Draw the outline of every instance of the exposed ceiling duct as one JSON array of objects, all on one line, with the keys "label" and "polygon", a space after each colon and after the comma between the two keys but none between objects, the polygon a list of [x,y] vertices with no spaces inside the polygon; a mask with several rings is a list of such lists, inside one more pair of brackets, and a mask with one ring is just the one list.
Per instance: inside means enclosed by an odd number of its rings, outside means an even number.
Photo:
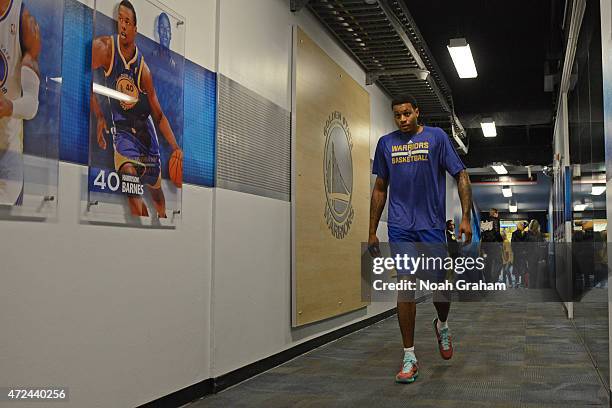
[{"label": "exposed ceiling duct", "polygon": [[365,70],[368,83],[376,83],[388,94],[392,97],[405,93],[410,93],[417,99],[425,121],[429,124],[441,127],[451,136],[460,152],[466,154],[467,150],[465,143],[465,130],[455,114],[451,91],[406,6],[402,0],[291,0],[291,9],[295,12],[306,5]]}]

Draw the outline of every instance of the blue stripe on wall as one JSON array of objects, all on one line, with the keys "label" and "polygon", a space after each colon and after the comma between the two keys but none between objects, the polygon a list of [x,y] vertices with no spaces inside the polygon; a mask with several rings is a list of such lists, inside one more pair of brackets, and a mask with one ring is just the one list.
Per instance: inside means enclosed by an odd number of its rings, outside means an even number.
[{"label": "blue stripe on wall", "polygon": [[91,81],[91,56],[90,45],[93,32],[93,10],[75,0],[67,0],[65,4],[63,49],[62,79],[60,149],[60,160],[86,165],[88,161],[89,116],[90,112],[89,99],[89,92]]},{"label": "blue stripe on wall", "polygon": [[[89,103],[91,80],[90,60],[91,56],[90,46],[93,33],[93,13],[91,9],[76,0],[67,0],[65,4],[62,79],[60,154],[60,160],[87,165],[89,156],[88,149],[90,108]],[[184,132],[183,139],[184,161],[183,172],[184,182],[204,186],[214,187],[216,116],[216,74],[186,59],[184,77]]]},{"label": "blue stripe on wall", "polygon": [[186,61],[185,68],[184,93],[184,115],[185,119],[184,130],[185,135],[183,144],[184,156],[184,182],[207,186],[214,186],[215,182],[214,177],[215,161],[216,107],[216,74],[205,69],[190,61]]}]

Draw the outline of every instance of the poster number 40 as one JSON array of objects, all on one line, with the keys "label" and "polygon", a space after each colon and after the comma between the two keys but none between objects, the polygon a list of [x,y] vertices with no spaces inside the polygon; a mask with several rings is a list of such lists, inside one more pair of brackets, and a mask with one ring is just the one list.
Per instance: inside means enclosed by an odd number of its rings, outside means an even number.
[{"label": "poster number 40", "polygon": [[106,172],[102,169],[98,174],[93,182],[93,185],[98,187],[102,190],[105,190],[108,186],[108,189],[114,192],[118,190],[121,184],[119,176],[116,172],[108,172],[108,179],[106,176]]}]

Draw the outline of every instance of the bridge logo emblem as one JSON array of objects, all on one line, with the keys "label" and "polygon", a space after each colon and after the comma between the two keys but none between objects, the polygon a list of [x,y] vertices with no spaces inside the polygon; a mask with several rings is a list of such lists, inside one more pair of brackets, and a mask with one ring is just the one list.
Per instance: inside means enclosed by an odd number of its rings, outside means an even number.
[{"label": "bridge logo emblem", "polygon": [[353,187],[353,166],[351,153],[353,145],[347,120],[340,112],[334,111],[326,121],[323,131],[325,139],[325,145],[323,161],[324,187],[326,196],[325,219],[328,227],[335,238],[342,239],[348,234],[354,218],[354,210],[351,204]]}]

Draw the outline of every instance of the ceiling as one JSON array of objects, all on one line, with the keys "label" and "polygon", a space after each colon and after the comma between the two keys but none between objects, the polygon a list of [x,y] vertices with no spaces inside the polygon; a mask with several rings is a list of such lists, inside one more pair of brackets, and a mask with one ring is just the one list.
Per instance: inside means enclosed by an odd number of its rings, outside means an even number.
[{"label": "ceiling", "polygon": [[[525,165],[548,164],[552,161],[552,117],[555,93],[544,91],[544,75],[557,73],[562,52],[563,37],[561,27],[565,4],[565,0],[507,1],[475,0],[450,1],[445,0],[411,1],[407,0],[290,0],[293,10],[306,5],[375,81],[392,97],[405,92],[414,94],[421,106],[421,113],[425,123],[442,127],[453,137],[452,130],[456,131],[455,143],[467,145],[468,154],[462,158],[468,167],[484,167],[494,162]],[[466,38],[471,47],[479,77],[472,79],[459,79],[447,49],[448,40],[459,37]],[[494,117],[499,135],[495,138],[485,139],[480,128],[481,117]],[[431,71],[425,82],[414,75],[397,70],[415,68]]]},{"label": "ceiling", "polygon": [[290,6],[295,12],[306,5],[319,20],[360,65],[366,73],[366,82],[377,83],[389,96],[396,96],[410,92],[419,102],[423,116],[428,124],[442,127],[452,137],[460,151],[465,151],[464,138],[465,132],[461,123],[454,113],[452,92],[411,15],[406,4],[400,0],[291,0]]},{"label": "ceiling", "polygon": [[[518,212],[533,211],[548,211],[550,195],[550,190],[552,186],[552,168],[548,168],[544,173],[543,166],[529,166],[529,170],[525,166],[510,166],[506,165],[509,175],[528,175],[529,171],[538,179],[536,184],[515,185],[511,186],[513,195],[510,199],[514,203],[518,203]],[[583,203],[590,203],[582,216],[587,216],[594,210],[606,210],[606,193],[597,196],[591,195],[594,179],[600,179],[602,182],[594,182],[598,185],[605,185],[605,170],[599,162],[598,164],[581,165],[579,169],[574,166],[572,184],[572,205]],[[503,212],[507,212],[509,199],[503,197],[500,185],[472,183],[473,200],[482,211],[492,208],[496,208]],[[492,175],[496,174],[490,167],[470,168],[469,175]]]},{"label": "ceiling", "polygon": [[[550,191],[552,180],[551,178],[543,174],[541,166],[535,166],[531,167],[532,175],[536,176],[537,184],[519,185],[515,185],[511,187],[513,196],[509,199],[502,196],[502,185],[496,185],[482,184],[472,183],[473,201],[477,204],[481,211],[485,211],[490,208],[496,208],[501,212],[508,212],[508,204],[510,199],[512,203],[518,203],[518,212],[533,211],[544,211],[548,210]],[[506,166],[510,175],[524,175],[528,174],[527,168],[523,166]],[[475,168],[469,169],[469,175],[490,175],[496,173],[489,167],[483,168]]]},{"label": "ceiling", "polygon": [[[558,46],[556,19],[560,2],[554,0],[514,1],[467,0],[457,1],[438,0],[417,1],[403,0],[407,5],[453,94],[455,112],[466,128],[469,141],[469,153],[464,159],[468,167],[481,167],[494,161],[527,165],[552,163],[552,132],[553,94],[544,91],[545,66]],[[449,38],[465,37],[470,46],[479,76],[472,79],[459,79],[447,48]],[[481,117],[491,117],[495,120],[498,136],[494,138],[484,138],[480,126]]]}]

